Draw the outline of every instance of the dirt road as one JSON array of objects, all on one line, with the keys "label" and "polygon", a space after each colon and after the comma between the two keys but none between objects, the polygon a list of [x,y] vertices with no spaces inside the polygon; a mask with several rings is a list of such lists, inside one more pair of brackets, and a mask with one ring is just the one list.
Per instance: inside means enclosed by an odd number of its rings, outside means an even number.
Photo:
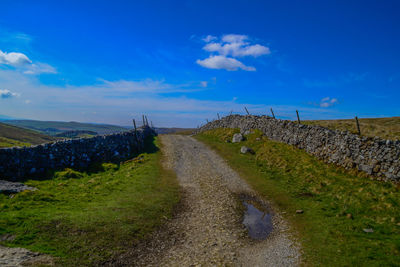
[{"label": "dirt road", "polygon": [[165,164],[166,168],[172,168],[177,174],[178,180],[184,191],[183,208],[153,239],[137,256],[134,264],[148,266],[298,266],[300,255],[298,246],[293,242],[287,232],[287,225],[277,213],[273,214],[273,232],[264,240],[253,240],[248,237],[246,230],[242,223],[244,207],[238,196],[242,194],[249,196],[256,196],[253,190],[214,152],[192,137],[175,135],[165,135],[160,137],[163,145]]}]

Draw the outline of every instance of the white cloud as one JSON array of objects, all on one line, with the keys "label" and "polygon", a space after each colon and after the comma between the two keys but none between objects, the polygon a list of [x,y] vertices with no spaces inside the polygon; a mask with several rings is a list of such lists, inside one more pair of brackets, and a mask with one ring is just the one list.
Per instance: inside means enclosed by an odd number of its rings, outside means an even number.
[{"label": "white cloud", "polygon": [[6,53],[8,52],[2,52],[0,49],[0,64],[4,64],[14,66],[20,66],[26,64],[31,64],[32,62],[25,54],[14,52]]},{"label": "white cloud", "polygon": [[208,82],[206,81],[201,81],[200,83],[202,87],[207,87],[208,86]]},{"label": "white cloud", "polygon": [[56,69],[50,65],[49,64],[37,62],[37,63],[28,65],[24,73],[26,74],[30,74],[35,75],[45,73],[53,74],[57,73]]},{"label": "white cloud", "polygon": [[259,44],[255,44],[251,45],[250,42],[245,42],[248,38],[248,36],[244,35],[229,34],[222,37],[220,42],[207,42],[203,49],[209,52],[216,52],[221,55],[237,57],[241,57],[248,56],[257,57],[262,55],[266,55],[271,53],[270,49],[267,47]]},{"label": "white cloud", "polygon": [[15,93],[5,89],[3,90],[0,89],[0,98],[6,99],[7,98],[17,97],[21,95],[19,93]]},{"label": "white cloud", "polygon": [[203,41],[208,43],[209,42],[217,39],[217,37],[211,35],[207,35],[206,37],[202,39]]},{"label": "white cloud", "polygon": [[233,58],[232,58],[219,55],[215,56],[210,56],[210,57],[203,60],[197,60],[196,63],[206,68],[215,69],[224,69],[230,71],[235,71],[239,69],[240,69],[248,71],[253,71],[257,70],[254,67],[245,65],[241,62]]},{"label": "white cloud", "polygon": [[202,40],[207,43],[202,49],[210,53],[210,56],[205,59],[195,61],[200,65],[206,68],[217,69],[223,69],[231,71],[235,71],[240,69],[248,71],[255,71],[255,68],[244,64],[236,58],[249,56],[254,57],[270,54],[271,52],[268,47],[258,44],[252,44],[248,36],[247,35],[231,34],[227,34],[219,38],[209,35]]},{"label": "white cloud", "polygon": [[320,107],[324,108],[333,106],[334,104],[338,102],[339,101],[335,98],[325,97],[326,98],[322,98],[319,104]]},{"label": "white cloud", "polygon": [[45,73],[53,73],[51,74],[57,73],[56,69],[50,65],[48,64],[39,62],[33,63],[25,54],[14,52],[6,53],[8,52],[2,52],[0,49],[0,64],[9,65],[14,67],[26,74],[31,74],[35,75]]}]

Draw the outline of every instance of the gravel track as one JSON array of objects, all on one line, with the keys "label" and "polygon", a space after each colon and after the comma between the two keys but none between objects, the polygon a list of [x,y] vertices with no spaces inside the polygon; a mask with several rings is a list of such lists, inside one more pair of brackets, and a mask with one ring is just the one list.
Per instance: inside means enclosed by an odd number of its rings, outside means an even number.
[{"label": "gravel track", "polygon": [[273,224],[274,230],[266,240],[253,240],[248,237],[245,227],[241,224],[243,217],[243,206],[238,196],[243,194],[257,198],[264,203],[269,204],[259,198],[246,182],[239,177],[226,163],[223,159],[200,142],[189,136],[171,135],[162,135],[161,139],[164,153],[165,167],[175,170],[183,192],[182,206],[174,218],[155,234],[151,240],[128,255],[123,256],[119,262],[115,262],[111,265],[130,265],[125,260],[134,257],[133,265],[142,266],[298,266],[300,261],[299,247],[287,231],[288,227],[276,211],[273,215]]}]

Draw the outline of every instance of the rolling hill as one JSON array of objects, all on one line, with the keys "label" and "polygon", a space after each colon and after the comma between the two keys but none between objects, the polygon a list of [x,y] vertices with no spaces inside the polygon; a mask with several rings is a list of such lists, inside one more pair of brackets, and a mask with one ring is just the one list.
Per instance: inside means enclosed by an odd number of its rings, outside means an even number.
[{"label": "rolling hill", "polygon": [[88,131],[95,132],[100,135],[108,134],[125,131],[129,129],[124,127],[120,126],[111,125],[73,122],[49,121],[23,120],[8,120],[3,123],[15,126],[29,129],[34,130],[47,135],[55,136],[64,132],[75,131]]},{"label": "rolling hill", "polygon": [[56,140],[55,138],[39,133],[39,132],[10,125],[4,123],[0,123],[0,148],[18,146],[27,146],[40,144],[50,142]]}]

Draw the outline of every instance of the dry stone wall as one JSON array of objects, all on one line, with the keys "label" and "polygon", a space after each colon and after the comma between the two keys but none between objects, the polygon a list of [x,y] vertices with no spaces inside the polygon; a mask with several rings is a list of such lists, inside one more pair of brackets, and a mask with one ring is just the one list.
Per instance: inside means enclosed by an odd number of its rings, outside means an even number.
[{"label": "dry stone wall", "polygon": [[90,164],[95,162],[118,161],[124,160],[136,153],[140,153],[144,148],[144,144],[145,138],[156,134],[150,127],[138,128],[136,136],[134,131],[130,131],[114,134],[97,136],[90,138],[86,138],[70,140],[66,140],[29,147],[0,149],[0,180],[17,181],[21,181],[27,178],[34,177],[44,174],[48,170],[68,168],[86,169]]},{"label": "dry stone wall", "polygon": [[265,116],[251,116],[232,115],[208,123],[199,129],[200,132],[217,128],[240,128],[242,133],[254,129],[259,129],[269,138],[273,140],[293,145],[330,163],[334,163],[348,169],[352,168],[356,168],[373,176],[382,177],[386,180],[400,181],[400,141],[385,140],[377,137],[373,138],[362,137],[345,131],[332,130],[318,126],[303,125],[289,121],[280,120]]}]

